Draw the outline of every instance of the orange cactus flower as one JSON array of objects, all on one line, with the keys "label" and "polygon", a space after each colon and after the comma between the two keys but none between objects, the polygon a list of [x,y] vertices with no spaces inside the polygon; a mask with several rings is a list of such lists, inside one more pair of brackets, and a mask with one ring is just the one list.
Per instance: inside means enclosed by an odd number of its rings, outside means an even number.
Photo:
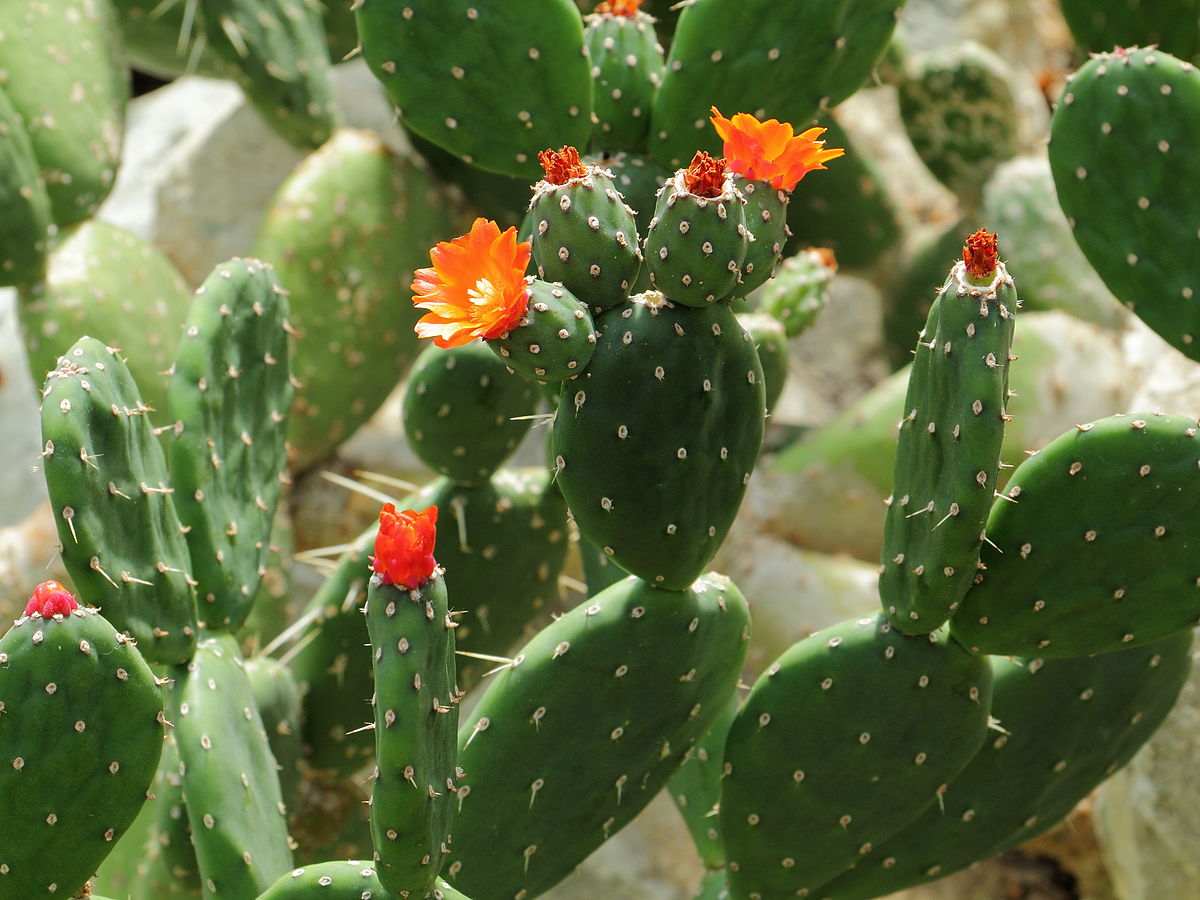
[{"label": "orange cactus flower", "polygon": [[697,151],[684,174],[684,186],[689,193],[699,197],[714,198],[720,196],[724,190],[727,168],[726,159],[713,157],[704,151]]},{"label": "orange cactus flower", "polygon": [[815,127],[796,135],[791,124],[772,119],[761,121],[751,114],[739,113],[728,120],[713,106],[711,121],[724,143],[723,151],[731,169],[748,180],[768,181],[774,189],[791,192],[803,177],[811,171],[825,169],[824,163],[844,155],[844,148],[826,149],[821,138],[827,129]]},{"label": "orange cactus flower", "polygon": [[963,250],[963,259],[968,274],[972,279],[985,280],[993,278],[998,264],[998,235],[981,228],[967,238]]},{"label": "orange cactus flower", "polygon": [[517,228],[511,227],[502,233],[494,221],[477,218],[468,233],[451,241],[438,243],[430,252],[432,267],[417,270],[411,286],[414,306],[428,311],[414,327],[420,338],[432,338],[438,347],[447,348],[461,346],[477,339],[491,339],[511,331],[525,315],[529,300],[524,274],[531,258],[531,243],[517,241]]},{"label": "orange cactus flower", "polygon": [[48,580],[37,585],[24,610],[24,615],[29,616],[37,614],[47,619],[51,618],[55,615],[67,616],[79,606],[73,595],[59,582],[52,580]]},{"label": "orange cactus flower", "polygon": [[382,506],[379,517],[379,528],[375,543],[372,568],[384,582],[413,590],[430,578],[437,565],[433,555],[436,540],[437,506],[432,506],[422,511],[409,510],[397,511],[392,503]]},{"label": "orange cactus flower", "polygon": [[584,177],[587,173],[587,167],[582,163],[579,152],[575,147],[565,146],[559,150],[547,149],[539,152],[538,159],[543,169],[546,181],[551,184],[558,185],[563,185],[576,178]]},{"label": "orange cactus flower", "polygon": [[595,14],[608,14],[623,17],[636,17],[643,0],[605,0],[595,7]]}]

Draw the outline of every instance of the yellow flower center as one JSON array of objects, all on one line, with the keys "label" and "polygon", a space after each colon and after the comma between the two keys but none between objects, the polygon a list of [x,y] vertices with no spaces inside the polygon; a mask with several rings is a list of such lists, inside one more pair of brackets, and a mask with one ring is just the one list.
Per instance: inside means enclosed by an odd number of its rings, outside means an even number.
[{"label": "yellow flower center", "polygon": [[474,287],[468,290],[468,297],[474,305],[485,306],[497,302],[499,292],[493,283],[486,277],[481,277],[476,283]]}]

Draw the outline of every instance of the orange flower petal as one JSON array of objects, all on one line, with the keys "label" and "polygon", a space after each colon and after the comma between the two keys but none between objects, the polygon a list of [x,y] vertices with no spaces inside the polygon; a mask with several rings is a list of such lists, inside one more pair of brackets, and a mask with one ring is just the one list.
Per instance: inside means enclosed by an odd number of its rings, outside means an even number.
[{"label": "orange flower petal", "polygon": [[825,168],[822,164],[845,154],[841,149],[825,149],[820,138],[826,130],[815,126],[796,136],[792,126],[776,119],[762,121],[747,113],[736,113],[731,120],[724,118],[714,106],[711,120],[724,145],[723,152],[731,169],[749,180],[768,181],[773,188],[790,192],[808,172]]},{"label": "orange flower petal", "polygon": [[413,590],[430,578],[437,566],[433,554],[436,542],[437,506],[432,506],[422,511],[406,510],[398,512],[392,503],[382,506],[379,517],[379,528],[375,543],[372,568],[384,582]]}]

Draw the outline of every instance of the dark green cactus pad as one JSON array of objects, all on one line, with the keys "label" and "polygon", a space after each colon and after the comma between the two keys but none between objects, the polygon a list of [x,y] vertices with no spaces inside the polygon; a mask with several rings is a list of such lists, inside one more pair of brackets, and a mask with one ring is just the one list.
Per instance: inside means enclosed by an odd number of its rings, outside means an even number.
[{"label": "dark green cactus pad", "polygon": [[637,278],[642,262],[638,231],[633,212],[604,168],[589,164],[586,174],[558,185],[542,179],[535,185],[530,208],[533,257],[539,277],[548,281],[560,282],[578,298],[597,310],[617,305],[628,296]]},{"label": "dark green cactus pad", "polygon": [[639,151],[645,148],[654,96],[665,74],[664,52],[655,31],[654,18],[640,10],[631,15],[597,13],[587,16],[584,38],[592,66],[594,115],[596,125],[593,141],[601,149],[614,151]]},{"label": "dark green cactus pad", "polygon": [[726,871],[722,869],[707,872],[704,876],[695,900],[730,900],[731,895],[728,886]]},{"label": "dark green cactus pad", "polygon": [[746,225],[745,200],[735,186],[735,175],[727,173],[722,194],[712,198],[694,196],[686,189],[683,170],[678,170],[660,192],[654,215],[646,235],[644,249],[651,284],[674,302],[695,307],[702,307],[741,291],[742,266],[750,243],[750,233]]},{"label": "dark green cactus pad", "polygon": [[92,216],[111,190],[120,160],[123,138],[125,108],[130,88],[128,71],[120,58],[118,25],[111,5],[87,0],[59,0],[53,3],[6,2],[0,9],[0,84],[24,122],[38,160],[57,224],[62,228]]},{"label": "dark green cactus pad", "polygon": [[1200,183],[1200,157],[1189,150],[1200,143],[1200,75],[1194,67],[1154,48],[1099,54],[1069,79],[1053,118],[1049,157],[1059,198],[1081,249],[1112,292],[1163,338],[1192,359],[1200,360],[1200,303],[1200,254],[1195,253],[1200,224],[1200,194],[1170,187]]},{"label": "dark green cactus pad", "polygon": [[389,891],[404,896],[424,897],[432,890],[453,840],[452,829],[457,803],[457,740],[459,695],[455,672],[455,621],[451,618],[445,581],[436,569],[432,577],[414,590],[387,584],[374,575],[369,583],[366,618],[373,651],[376,769],[371,801],[371,826],[378,875]]},{"label": "dark green cactus pad", "polygon": [[332,63],[337,64],[352,56],[359,46],[359,41],[356,21],[352,7],[352,0],[327,0],[324,5],[323,21],[326,41]]},{"label": "dark green cactus pad", "polygon": [[720,833],[719,806],[724,769],[725,742],[738,708],[737,696],[731,695],[708,730],[692,749],[691,753],[668,782],[667,790],[684,820],[706,869],[721,869],[726,865],[725,847]]},{"label": "dark green cactus pad", "polygon": [[581,534],[578,545],[589,598],[594,595],[627,577],[628,573],[623,570],[599,547]]},{"label": "dark green cactus pad", "polygon": [[[635,578],[627,578],[569,612],[538,634],[504,671],[494,676],[488,691],[460,728],[459,764],[467,774],[458,794],[459,818],[446,879],[467,894],[493,897],[538,896],[563,878],[601,844],[628,823],[658,792],[694,743],[704,734],[737,684],[749,634],[748,607],[734,585],[722,576],[708,575],[683,592],[658,590]],[[579,707],[581,697],[590,697],[586,710]]]},{"label": "dark green cactus pad", "polygon": [[292,866],[286,820],[275,762],[234,637],[227,635],[202,639],[191,662],[172,671],[171,714],[179,753],[188,818],[205,900],[229,897],[256,897]]},{"label": "dark green cactus pad", "polygon": [[209,51],[227,67],[269,126],[290,143],[302,149],[316,149],[329,139],[337,125],[331,71],[322,18],[324,7],[318,0],[204,0],[204,20]]},{"label": "dark green cactus pad", "polygon": [[[347,860],[317,864],[295,869],[281,878],[257,900],[309,900],[317,896],[324,900],[361,900],[375,898],[386,900],[387,891],[379,880],[373,862]],[[426,896],[430,900],[470,900],[443,882],[439,882]]]},{"label": "dark green cactus pad", "polygon": [[790,235],[787,225],[787,214],[789,195],[784,191],[773,189],[768,182],[747,180],[738,176],[736,183],[746,201],[744,211],[746,224],[753,236],[742,265],[742,281],[738,288],[738,294],[744,296],[764,284],[774,276],[783,258],[784,249]]},{"label": "dark green cactus pad", "polygon": [[1184,632],[1143,647],[1087,658],[1056,660],[993,658],[995,674],[992,714],[1001,729],[992,732],[975,758],[950,784],[941,807],[932,807],[898,834],[881,844],[867,861],[822,888],[818,895],[831,900],[867,900],[940,878],[1027,841],[1057,823],[1106,778],[1126,763],[1159,726],[1175,702],[1191,667],[1192,632]]},{"label": "dark green cactus pad", "polygon": [[976,576],[984,527],[995,495],[1006,416],[1008,377],[1018,298],[1013,282],[1002,262],[988,282],[971,278],[962,262],[956,263],[933,305],[918,342],[904,407],[906,412],[898,425],[898,442],[892,492],[886,515],[880,582],[880,598],[894,625],[908,634],[926,634],[938,628],[954,613]]},{"label": "dark green cactus pad", "polygon": [[800,335],[812,325],[828,301],[830,285],[837,270],[837,263],[828,251],[809,249],[789,258],[781,265],[775,277],[754,294],[752,300],[763,313],[768,314],[781,324],[788,339]]},{"label": "dark green cactus pad", "polygon": [[587,157],[585,161],[590,164],[600,166],[611,173],[613,183],[627,205],[633,209],[639,234],[645,233],[654,214],[658,191],[672,177],[672,170],[660,165],[652,157],[637,153],[618,152],[599,154]]},{"label": "dark green cactus pad", "polygon": [[50,203],[29,136],[22,121],[4,92],[0,87],[0,286],[22,285],[39,281],[44,277],[50,229],[52,224]]},{"label": "dark green cactus pad", "polygon": [[528,307],[524,316],[514,329],[488,342],[500,359],[518,374],[542,384],[550,384],[577,377],[587,366],[598,344],[592,318],[585,304],[560,283],[550,283],[529,277],[527,281]]},{"label": "dark green cactus pad", "polygon": [[117,15],[121,31],[121,44],[124,57],[130,66],[160,78],[168,79],[188,74],[221,79],[233,78],[233,73],[216,54],[206,51],[208,39],[204,23],[204,8],[199,0],[177,0],[169,5],[157,0],[110,0]]},{"label": "dark green cactus pad", "polygon": [[170,369],[192,295],[182,276],[164,254],[148,242],[112,225],[94,219],[65,232],[50,254],[45,282],[27,286],[20,292],[19,319],[34,384],[40,384],[79,335],[89,334],[111,346],[120,348],[148,406],[165,414],[167,379],[164,373]]},{"label": "dark green cactus pad", "polygon": [[516,449],[533,423],[531,417],[538,408],[537,387],[508,369],[484,342],[475,342],[446,350],[429,345],[418,357],[407,380],[403,404],[404,431],[409,444],[421,461],[438,473],[462,484],[483,484]]},{"label": "dark green cactus pad", "polygon": [[1156,46],[1183,59],[1195,60],[1200,54],[1200,2],[1196,0],[1060,0],[1061,9],[1073,36],[1084,50],[1106,52],[1117,46]]},{"label": "dark green cactus pad", "polygon": [[151,809],[154,819],[144,860],[139,860],[138,875],[131,893],[134,900],[156,900],[160,898],[199,898],[202,894],[200,871],[191,837],[192,833],[183,788],[183,770],[175,734],[168,733],[164,742],[163,751],[153,790],[154,798],[146,804]]},{"label": "dark green cactus pad", "polygon": [[655,101],[651,125],[650,152],[664,164],[675,167],[685,164],[697,148],[718,153],[721,141],[709,124],[710,107],[715,105],[727,114],[743,111],[800,125],[849,96],[865,82],[891,37],[902,0],[832,0],[820,3],[791,0],[699,0],[681,10],[667,62],[667,72]]},{"label": "dark green cactus pad", "polygon": [[377,136],[363,131],[340,131],[325,147],[307,158],[282,187],[267,217],[254,255],[274,265],[279,279],[289,290],[290,320],[301,336],[293,348],[292,369],[300,383],[288,430],[296,468],[311,466],[350,436],[383,402],[421,349],[413,328],[419,315],[404,295],[415,268],[428,263],[428,248],[455,230],[456,205],[420,166],[393,153]]},{"label": "dark green cactus pad", "polygon": [[19,619],[0,641],[0,873],[5,898],[75,897],[136,818],[143,805],[163,748],[163,698],[155,676],[130,640],[116,631],[97,610],[81,607],[69,614],[45,619],[39,614]]},{"label": "dark green cactus pad", "polygon": [[725,838],[730,884],[735,897],[767,897],[818,896],[816,889],[860,860],[874,860],[875,848],[937,803],[938,795],[969,763],[986,739],[993,676],[987,659],[969,655],[940,634],[907,638],[880,616],[843,623],[815,634],[792,647],[759,678],[733,724],[726,745],[726,772],[720,804],[720,824]]},{"label": "dark green cactus pad", "polygon": [[665,588],[686,589],[716,553],[738,510],[762,443],[765,402],[762,369],[751,339],[726,303],[695,309],[675,306],[656,292],[649,292],[603,314],[597,352],[584,375],[564,388],[553,428],[558,484],[584,536],[602,548],[622,568]]},{"label": "dark green cactus pad", "polygon": [[196,639],[196,613],[188,550],[174,504],[165,460],[133,378],[117,351],[87,336],[74,344],[46,380],[42,402],[43,469],[58,531],[63,561],[76,586],[118,628],[132,635],[146,659],[161,663],[183,662],[191,657]]},{"label": "dark green cactus pad", "polygon": [[169,456],[176,508],[185,527],[197,589],[198,616],[206,629],[236,631],[250,613],[270,551],[270,534],[286,466],[285,433],[293,392],[289,369],[288,308],[286,294],[270,267],[255,260],[233,260],[217,267],[196,294],[173,367],[168,394],[169,413],[175,429]]},{"label": "dark green cactus pad", "polygon": [[592,130],[591,71],[584,47],[582,19],[572,0],[544,0],[536,4],[508,4],[477,8],[474,0],[366,0],[357,7],[356,15],[365,59],[412,131],[481,168],[512,176],[536,178],[538,151],[563,144],[585,147]]},{"label": "dark green cactus pad", "polygon": [[[469,208],[463,220],[467,227],[475,217],[489,218],[497,222],[501,229],[520,225],[527,212],[530,198],[530,181],[528,177],[516,178],[485,171],[469,164],[409,130],[404,130],[413,147],[441,182],[455,186],[461,191]],[[522,234],[518,240],[528,240],[528,234]]]},{"label": "dark green cactus pad", "polygon": [[1200,574],[1195,559],[1200,539],[1200,498],[1192,488],[1200,457],[1195,418],[1133,413],[1111,417],[1068,431],[1019,466],[988,518],[982,568],[952,624],[953,636],[975,652],[1052,658],[1090,655],[1147,643],[1195,625],[1200,617]]},{"label": "dark green cactus pad", "polygon": [[783,392],[787,380],[789,360],[788,353],[788,337],[783,324],[773,316],[761,313],[744,313],[737,316],[739,323],[752,339],[763,371],[765,394],[765,404],[767,415],[771,413]]},{"label": "dark green cactus pad", "polygon": [[270,657],[255,657],[246,660],[245,669],[278,771],[282,796],[290,809],[296,793],[299,777],[298,763],[302,755],[301,741],[303,706],[302,694],[290,669],[280,662]]},{"label": "dark green cactus pad", "polygon": [[916,151],[931,173],[971,208],[980,202],[984,186],[999,164],[1017,154],[1019,118],[1012,86],[1012,74],[1002,59],[981,45],[968,42],[954,45],[920,58],[902,81],[898,92],[902,121]]}]

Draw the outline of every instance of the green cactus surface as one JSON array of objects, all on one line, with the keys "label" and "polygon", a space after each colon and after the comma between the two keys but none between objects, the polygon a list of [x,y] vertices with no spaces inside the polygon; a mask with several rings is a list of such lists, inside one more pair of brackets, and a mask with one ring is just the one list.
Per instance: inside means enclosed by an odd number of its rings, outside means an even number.
[{"label": "green cactus surface", "polygon": [[244,666],[278,771],[282,795],[285,802],[295,796],[299,777],[298,762],[302,755],[302,725],[303,707],[302,694],[290,669],[275,658],[261,656],[247,659]]},{"label": "green cactus surface", "polygon": [[992,692],[992,672],[986,659],[969,655],[942,634],[907,638],[880,616],[843,623],[819,632],[793,646],[759,678],[733,724],[725,748],[726,770],[720,804],[720,825],[724,835],[731,891],[737,898],[819,895],[816,889],[860,860],[874,860],[876,848],[938,802],[939,794],[969,763],[986,739]]},{"label": "green cactus surface", "polygon": [[19,619],[0,641],[0,891],[4,898],[75,897],[136,818],[152,781],[163,746],[163,698],[156,678],[130,639],[118,632],[95,608],[81,607],[45,619],[40,612]]},{"label": "green cactus surface", "polygon": [[25,125],[0,86],[0,287],[33,283],[41,280],[45,274],[46,256],[52,223],[50,202]]},{"label": "green cactus surface", "polygon": [[788,193],[771,187],[768,182],[748,180],[739,176],[735,181],[746,202],[744,212],[746,224],[754,237],[748,247],[742,267],[742,280],[737,290],[739,296],[744,296],[764,284],[775,275],[784,255],[784,249],[790,235],[787,227]]},{"label": "green cactus surface", "polygon": [[475,896],[537,896],[562,879],[597,847],[623,827],[657,794],[691,747],[709,728],[736,684],[748,639],[749,617],[744,598],[726,578],[710,574],[683,591],[662,591],[632,576],[602,592],[543,629],[490,684],[489,689],[460,728],[459,764],[467,774],[458,792],[459,817],[446,877],[453,886]]},{"label": "green cactus surface", "polygon": [[512,330],[488,342],[503,362],[521,376],[543,384],[553,384],[578,375],[586,368],[596,348],[597,339],[591,314],[585,304],[561,284],[547,282],[529,277],[527,281],[528,305],[525,315]]},{"label": "green cactus surface", "polygon": [[758,309],[776,319],[782,326],[788,339],[800,335],[812,325],[828,301],[830,286],[839,265],[828,250],[810,249],[802,251],[784,261],[774,278],[758,290],[751,299]]},{"label": "green cactus surface", "polygon": [[[318,896],[325,900],[362,900],[372,898],[383,900],[388,896],[375,871],[374,862],[347,860],[319,864],[298,868],[283,876],[258,900],[306,900]],[[470,900],[443,882],[439,882],[427,895],[428,900]]]},{"label": "green cactus surface", "polygon": [[234,260],[218,266],[196,294],[177,354],[168,391],[168,406],[175,433],[169,452],[175,505],[185,529],[197,586],[198,617],[207,629],[237,631],[250,613],[270,550],[270,535],[286,465],[285,433],[293,392],[289,369],[288,307],[286,293],[269,267],[255,260]]},{"label": "green cactus surface", "polygon": [[78,590],[103,609],[107,619],[134,638],[146,659],[160,663],[184,662],[191,657],[196,639],[196,612],[188,549],[174,505],[166,463],[134,380],[116,350],[84,336],[62,357],[58,368],[47,377],[42,400],[43,469],[59,536],[63,561]]},{"label": "green cactus surface", "polygon": [[765,392],[765,403],[767,414],[771,413],[783,392],[787,380],[789,363],[787,334],[784,325],[773,316],[761,313],[742,313],[737,316],[739,323],[752,338],[763,372]]},{"label": "green cactus surface", "polygon": [[664,52],[654,28],[654,18],[645,12],[636,11],[631,14],[608,12],[593,13],[586,18],[585,41],[592,68],[594,113],[597,126],[592,140],[596,146],[607,151],[638,151],[644,148],[648,135],[654,96],[665,74]]},{"label": "green cactus surface", "polygon": [[1057,658],[1090,655],[1143,644],[1191,627],[1200,619],[1200,573],[1193,562],[1199,500],[1189,486],[1200,461],[1195,418],[1130,413],[1075,427],[1020,464],[988,518],[982,569],[951,625],[955,638],[976,652]]},{"label": "green cactus surface", "polygon": [[1200,294],[1200,257],[1194,252],[1200,215],[1200,198],[1194,191],[1170,190],[1168,186],[1193,184],[1200,180],[1200,157],[1187,150],[1200,142],[1200,75],[1193,66],[1154,48],[1113,51],[1096,56],[1070,78],[1053,117],[1049,156],[1059,199],[1081,249],[1112,292],[1163,338],[1192,359],[1200,360],[1200,308],[1194,298]]},{"label": "green cactus surface", "polygon": [[[590,164],[600,166],[612,174],[612,181],[627,205],[633,209],[639,234],[645,233],[654,214],[658,191],[672,175],[672,170],[662,166],[649,155],[631,152],[599,153],[584,160]],[[646,274],[644,265],[641,273]]]},{"label": "green cactus surface", "polygon": [[675,306],[656,292],[647,292],[600,317],[601,336],[593,360],[583,377],[565,386],[556,416],[553,437],[558,484],[584,536],[600,547],[622,568],[665,588],[686,589],[713,557],[734,519],[761,447],[765,409],[764,375],[751,339],[726,303],[695,309]]},{"label": "green cactus surface", "polygon": [[151,812],[153,820],[144,858],[138,860],[137,877],[131,885],[129,892],[133,900],[156,900],[160,898],[200,898],[202,894],[200,871],[192,841],[192,833],[183,788],[183,770],[175,734],[169,732],[163,744],[163,752],[153,788],[154,798],[147,801],[145,809]]},{"label": "green cactus surface", "polygon": [[207,51],[208,37],[204,22],[205,11],[199,0],[178,0],[165,4],[159,0],[110,0],[118,19],[124,58],[133,67],[157,77],[167,79],[187,74],[220,79],[233,78],[233,71],[215,54]]},{"label": "green cactus surface", "polygon": [[730,696],[707,733],[694,746],[690,755],[670,779],[667,789],[686,824],[705,868],[710,870],[721,869],[726,865],[725,849],[720,830],[719,807],[724,770],[725,743],[738,708],[737,696]]},{"label": "green cactus surface", "polygon": [[537,4],[507,4],[482,10],[471,0],[364,0],[355,10],[364,57],[411,130],[482,169],[520,177],[536,177],[538,151],[563,144],[585,147],[592,129],[591,71],[584,47],[583,22],[572,0],[543,0]]},{"label": "green cactus surface", "polygon": [[1200,2],[1196,0],[1060,0],[1060,7],[1074,37],[1084,50],[1106,53],[1116,46],[1156,46],[1183,59],[1196,60],[1200,55]]}]

